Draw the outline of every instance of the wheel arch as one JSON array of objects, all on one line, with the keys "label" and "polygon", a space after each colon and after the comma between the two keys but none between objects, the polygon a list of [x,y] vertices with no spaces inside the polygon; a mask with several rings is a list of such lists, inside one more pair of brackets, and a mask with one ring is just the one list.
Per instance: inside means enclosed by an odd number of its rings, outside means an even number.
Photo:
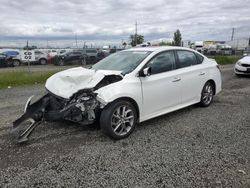
[{"label": "wheel arch", "polygon": [[216,84],[214,80],[212,79],[210,79],[205,83],[209,82],[213,85],[214,89],[214,93],[213,93],[215,96],[216,92]]},{"label": "wheel arch", "polygon": [[118,101],[128,101],[129,102],[135,107],[138,119],[137,117],[138,121],[140,117],[140,111],[139,106],[135,100],[133,98],[129,97],[121,97],[119,98],[118,98],[107,104],[105,107],[109,106],[111,103],[114,103]]}]

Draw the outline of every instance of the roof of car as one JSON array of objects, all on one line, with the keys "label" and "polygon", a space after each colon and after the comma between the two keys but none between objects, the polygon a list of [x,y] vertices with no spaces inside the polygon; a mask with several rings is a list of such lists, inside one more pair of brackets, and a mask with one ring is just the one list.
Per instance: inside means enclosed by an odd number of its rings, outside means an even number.
[{"label": "roof of car", "polygon": [[153,46],[151,47],[136,47],[125,50],[126,51],[151,51],[149,52],[159,51],[170,50],[175,49],[190,50],[192,51],[192,49],[183,47],[171,46],[163,46],[165,47],[159,46],[161,47],[157,46]]}]

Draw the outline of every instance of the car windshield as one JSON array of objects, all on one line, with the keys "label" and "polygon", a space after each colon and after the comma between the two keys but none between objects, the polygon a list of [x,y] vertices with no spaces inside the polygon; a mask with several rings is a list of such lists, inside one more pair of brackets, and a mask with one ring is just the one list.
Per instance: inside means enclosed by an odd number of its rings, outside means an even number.
[{"label": "car windshield", "polygon": [[147,56],[151,53],[147,51],[121,51],[123,52],[118,52],[107,57],[97,63],[98,64],[93,65],[92,69],[99,70],[109,70],[122,71],[123,74],[126,74],[132,72]]}]

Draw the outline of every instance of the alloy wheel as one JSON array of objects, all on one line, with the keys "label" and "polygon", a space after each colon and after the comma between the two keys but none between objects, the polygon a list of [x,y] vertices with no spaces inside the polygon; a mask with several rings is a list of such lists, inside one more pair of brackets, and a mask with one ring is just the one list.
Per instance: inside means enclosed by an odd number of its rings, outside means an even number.
[{"label": "alloy wheel", "polygon": [[130,106],[124,105],[123,106],[119,106],[114,112],[111,118],[111,127],[114,133],[119,136],[123,136],[127,134],[132,128],[134,124],[135,117],[133,111]]},{"label": "alloy wheel", "polygon": [[205,105],[206,103],[206,105],[210,104],[213,98],[213,88],[212,84],[208,83],[205,87],[203,91],[203,94],[202,99]]}]

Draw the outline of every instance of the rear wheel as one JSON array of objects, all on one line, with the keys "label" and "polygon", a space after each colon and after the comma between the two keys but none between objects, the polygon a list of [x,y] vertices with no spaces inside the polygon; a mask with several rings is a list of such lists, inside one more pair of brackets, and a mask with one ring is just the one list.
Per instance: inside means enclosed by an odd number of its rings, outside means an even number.
[{"label": "rear wheel", "polygon": [[109,105],[102,111],[100,119],[100,126],[103,131],[109,136],[114,139],[122,139],[127,137],[132,133],[135,128],[137,121],[138,116],[135,108],[130,102],[121,100],[123,101],[118,101],[114,102]]},{"label": "rear wheel", "polygon": [[47,60],[45,59],[40,59],[39,62],[41,65],[46,65],[47,64]]},{"label": "rear wheel", "polygon": [[59,66],[64,66],[64,64],[65,64],[63,60],[60,59],[58,63]]},{"label": "rear wheel", "polygon": [[204,85],[201,95],[201,100],[199,104],[201,105],[199,106],[205,107],[209,106],[212,103],[213,99],[213,98],[215,91],[214,85],[210,82],[209,81]]}]

